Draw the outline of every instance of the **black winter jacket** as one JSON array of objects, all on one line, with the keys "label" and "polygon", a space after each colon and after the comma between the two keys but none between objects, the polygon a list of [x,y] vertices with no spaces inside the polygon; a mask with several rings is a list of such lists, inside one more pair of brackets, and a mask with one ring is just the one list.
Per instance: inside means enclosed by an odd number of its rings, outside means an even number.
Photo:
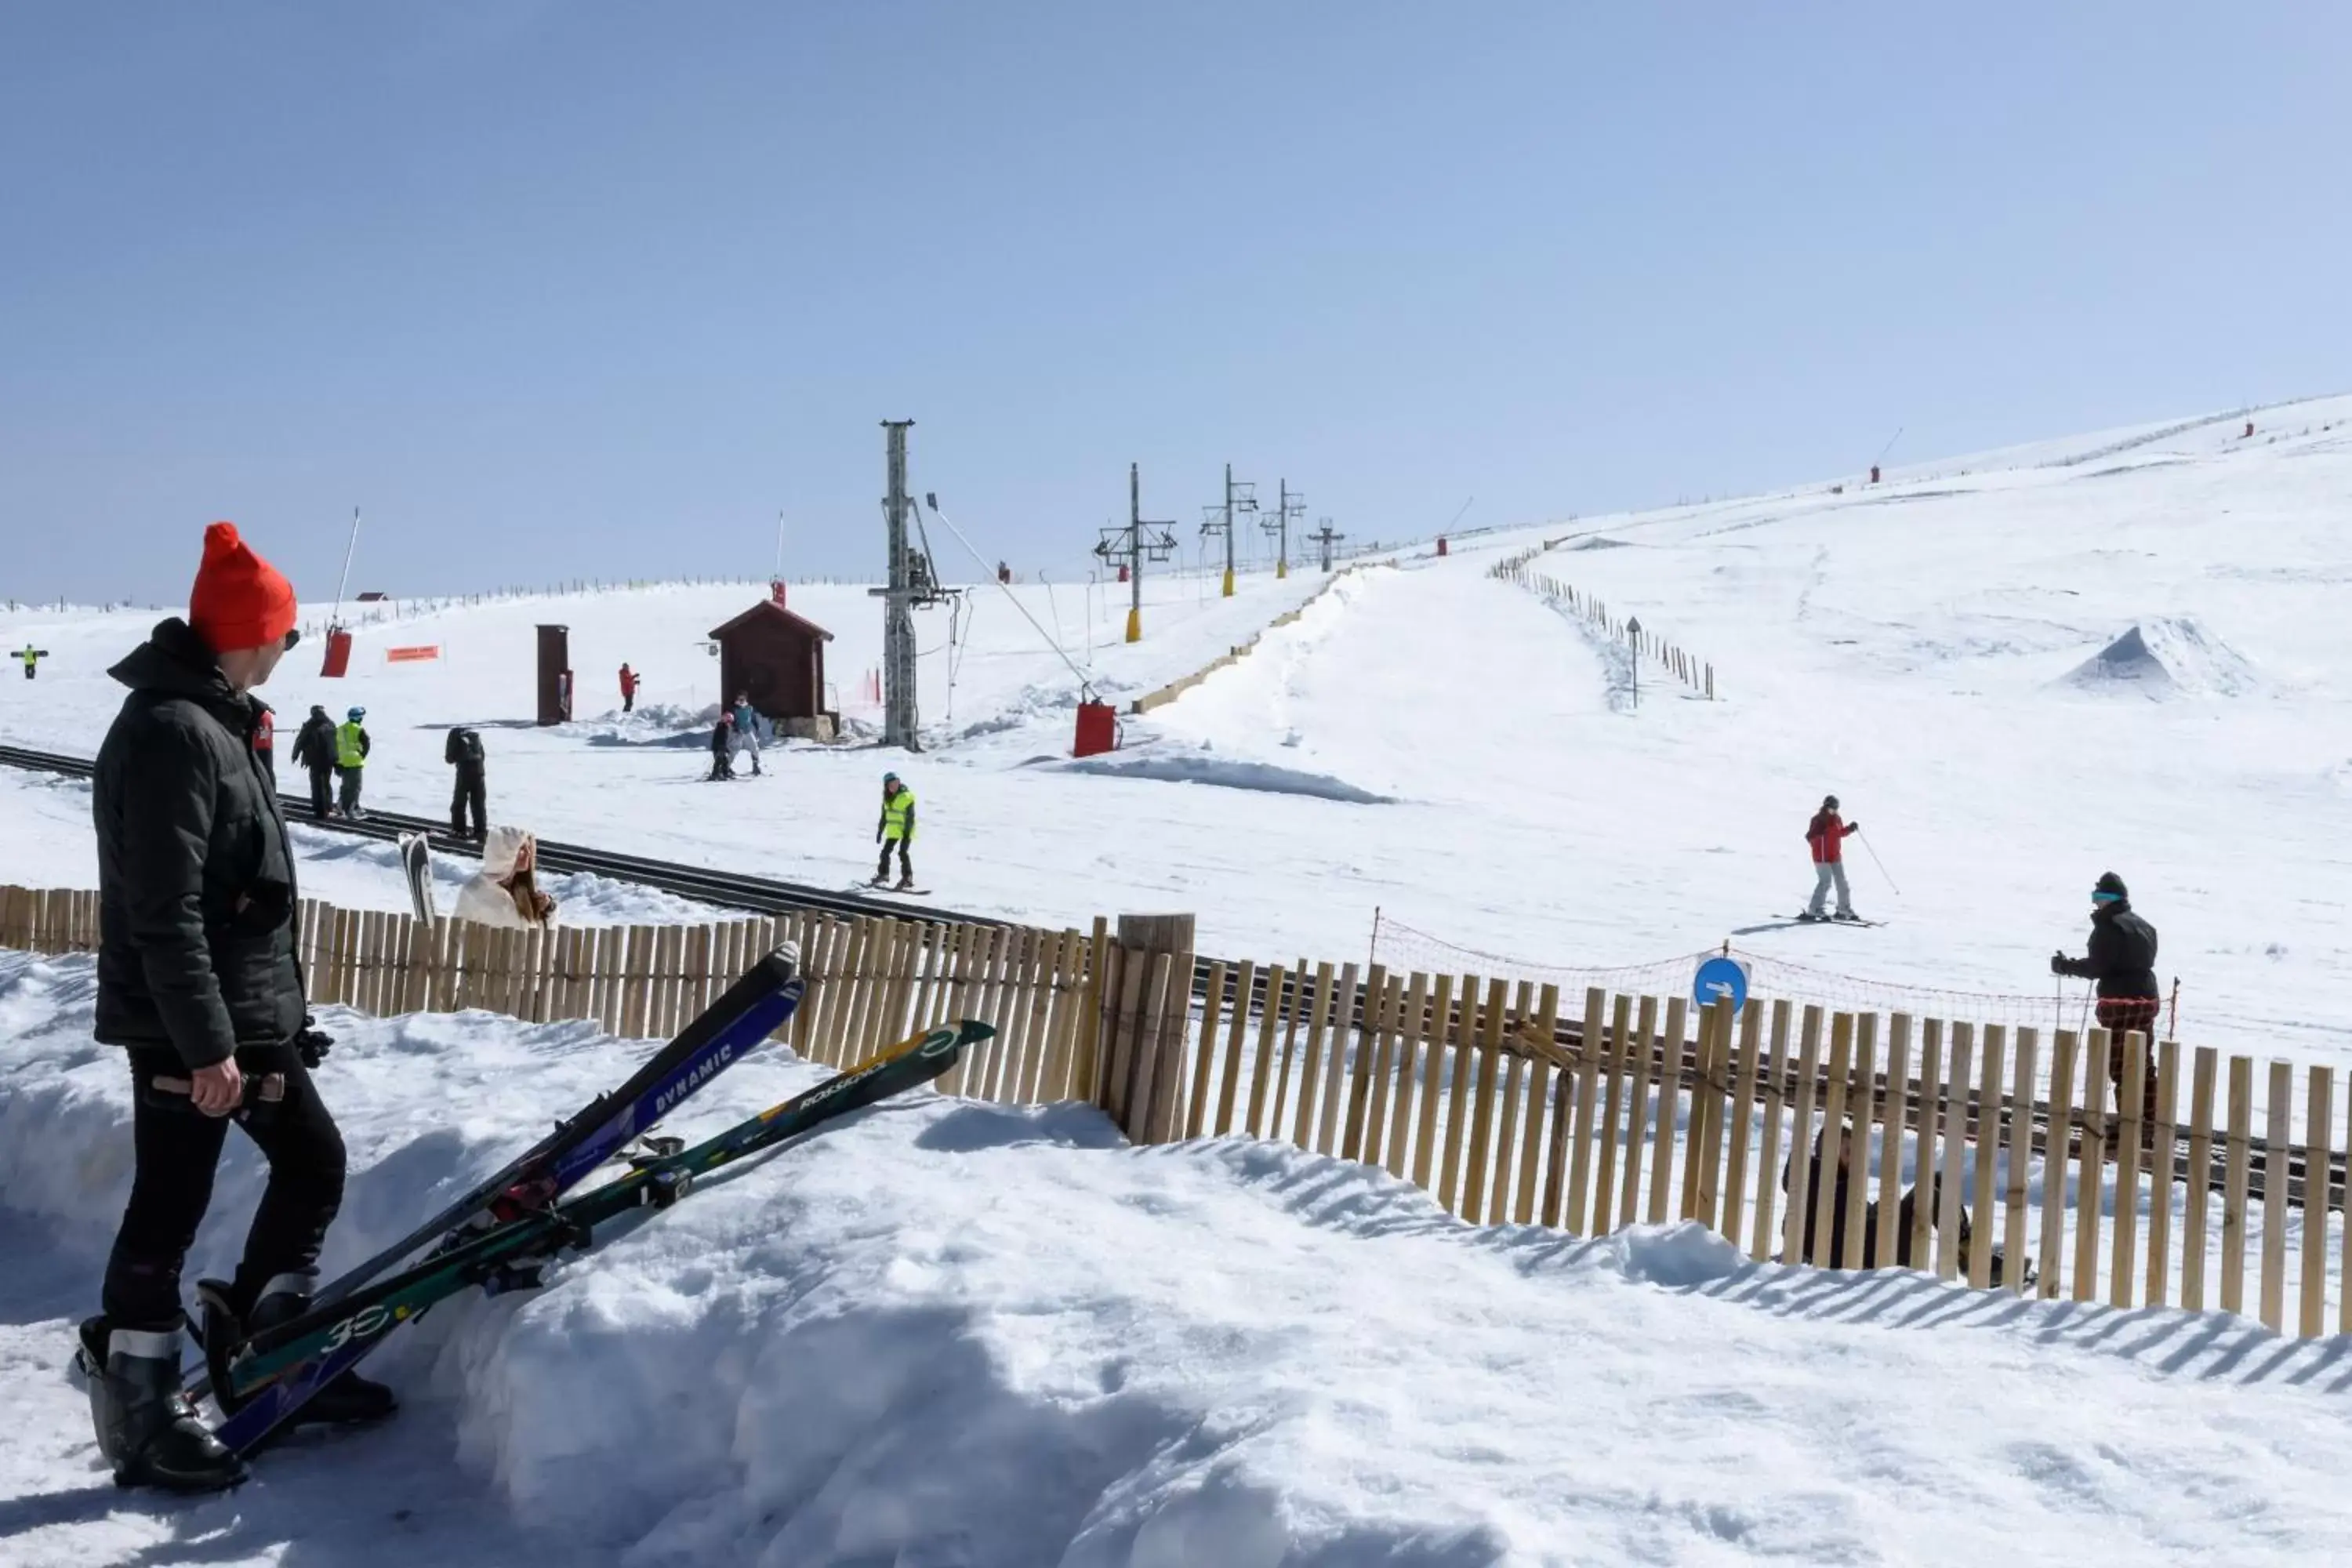
[{"label": "black winter jacket", "polygon": [[2161,995],[2154,968],[2158,952],[2158,934],[2152,926],[2132,910],[2127,901],[2118,901],[2095,910],[2085,959],[2066,959],[2059,972],[2076,977],[2095,980],[2097,997],[2157,997]]},{"label": "black winter jacket", "polygon": [[450,731],[445,744],[445,763],[457,768],[461,774],[483,773],[485,765],[484,749],[478,731],[461,727]]},{"label": "black winter jacket", "polygon": [[321,716],[313,716],[306,721],[299,731],[292,754],[298,764],[312,770],[322,771],[334,767],[336,754],[335,726],[331,719]]},{"label": "black winter jacket", "polygon": [[184,621],[173,618],[109,673],[131,689],[99,752],[93,795],[101,899],[95,1035],[104,1044],[173,1050],[193,1069],[255,1047],[287,1047],[304,1025],[306,994],[296,956],[297,875],[273,786],[251,747],[254,703],[232,691],[210,651]]}]

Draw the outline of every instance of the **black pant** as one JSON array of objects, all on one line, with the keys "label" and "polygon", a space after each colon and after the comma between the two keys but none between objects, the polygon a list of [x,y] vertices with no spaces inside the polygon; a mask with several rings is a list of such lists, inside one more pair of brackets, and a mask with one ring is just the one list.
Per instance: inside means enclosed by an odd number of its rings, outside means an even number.
[{"label": "black pant", "polygon": [[[102,1307],[112,1326],[168,1331],[181,1322],[180,1271],[208,1205],[217,1163],[232,1119],[204,1116],[187,1097],[155,1090],[152,1081],[158,1077],[186,1079],[190,1073],[170,1052],[133,1051],[135,1173],[131,1196],[106,1268]],[[312,1268],[342,1197],[346,1156],[339,1131],[299,1061],[272,1050],[263,1071],[284,1074],[284,1099],[272,1106],[255,1100],[238,1125],[264,1153],[271,1173],[249,1230],[235,1285],[247,1301],[275,1275]]]},{"label": "black pant", "polygon": [[341,784],[339,797],[340,809],[347,816],[356,815],[360,805],[363,769],[356,767],[339,769]]},{"label": "black pant", "polygon": [[712,769],[709,776],[711,781],[734,778],[731,755],[726,750],[714,751]]},{"label": "black pant", "polygon": [[467,818],[469,806],[473,824],[471,836],[478,838],[486,836],[486,787],[485,772],[481,767],[460,764],[457,768],[451,806],[452,833],[458,837],[467,837]]},{"label": "black pant", "polygon": [[903,839],[886,839],[883,843],[875,879],[877,882],[887,879],[892,850],[896,848],[899,858],[901,879],[909,883],[913,880],[908,855],[908,840]]},{"label": "black pant", "polygon": [[331,802],[331,784],[333,769],[330,766],[313,766],[307,769],[310,782],[310,807],[315,819],[324,820],[328,816]]},{"label": "black pant", "polygon": [[634,691],[624,691],[624,712],[627,713],[633,711],[634,700]]}]

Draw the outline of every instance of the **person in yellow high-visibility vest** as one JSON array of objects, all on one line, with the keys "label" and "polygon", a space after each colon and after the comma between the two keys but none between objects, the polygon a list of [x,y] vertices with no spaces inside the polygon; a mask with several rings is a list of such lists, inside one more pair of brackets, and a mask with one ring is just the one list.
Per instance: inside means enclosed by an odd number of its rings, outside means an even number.
[{"label": "person in yellow high-visibility vest", "polygon": [[884,777],[881,816],[877,826],[877,841],[883,846],[872,886],[886,885],[893,847],[898,850],[900,870],[898,889],[913,889],[913,881],[908,850],[916,832],[916,799],[914,794],[893,772]]},{"label": "person in yellow high-visibility vest", "polygon": [[22,660],[24,677],[28,680],[37,679],[37,668],[38,660],[48,656],[47,651],[35,648],[29,645],[13,656]]},{"label": "person in yellow high-visibility vest", "polygon": [[356,820],[362,816],[360,805],[363,771],[372,742],[362,724],[366,710],[356,705],[348,710],[346,722],[335,729],[335,766],[340,780],[339,806],[341,816]]}]

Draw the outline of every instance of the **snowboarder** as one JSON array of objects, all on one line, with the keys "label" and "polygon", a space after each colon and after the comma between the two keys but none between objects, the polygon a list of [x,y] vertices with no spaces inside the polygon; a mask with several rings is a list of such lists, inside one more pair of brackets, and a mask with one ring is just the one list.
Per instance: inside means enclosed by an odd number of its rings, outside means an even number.
[{"label": "snowboarder", "polygon": [[336,728],[322,705],[314,704],[298,734],[293,752],[293,761],[307,771],[310,783],[310,805],[314,818],[324,821],[331,810],[331,784],[334,769]]},{"label": "snowboarder", "polygon": [[[233,1282],[218,1289],[249,1327],[284,1321],[306,1309],[321,1244],[341,1200],[346,1159],[341,1136],[310,1075],[331,1043],[310,1027],[298,953],[296,867],[274,792],[255,756],[252,689],[265,682],[295,638],[296,600],[291,585],[223,522],[209,527],[186,620],[169,618],[109,673],[131,689],[99,752],[92,792],[102,902],[94,1033],[100,1042],[127,1047],[133,1083],[133,1177],[127,1206],[105,1268],[101,1313],[80,1325],[98,1446],[120,1483],[194,1491],[225,1489],[245,1479],[245,1467],[197,1418],[180,1384],[184,1317],[180,1273],[207,1206],[230,1120],[236,1120],[268,1158],[270,1174]],[[381,1418],[395,1407],[389,1390],[351,1375],[334,1384],[306,1413],[336,1422]]]},{"label": "snowboarder", "polygon": [[730,780],[735,776],[732,770],[733,716],[730,710],[721,708],[715,722],[710,743],[713,760],[709,781]]},{"label": "snowboarder", "polygon": [[47,651],[35,648],[28,645],[14,656],[22,660],[25,679],[31,680],[37,679],[37,660],[48,657]]},{"label": "snowboarder", "polygon": [[916,832],[916,797],[895,773],[886,773],[883,783],[881,815],[877,832],[877,842],[883,846],[872,885],[879,887],[887,883],[893,845],[898,850],[900,872],[898,889],[909,890],[914,886],[908,851]]},{"label": "snowboarder", "polygon": [[[1866,1203],[1857,1262],[1849,1260],[1847,1211],[1852,1170],[1851,1151],[1866,1145],[1852,1121],[1841,1124],[1832,1197],[1832,1232],[1827,1248],[1820,1247],[1817,1209],[1812,1206],[1822,1189],[1827,1127],[1815,1136],[1810,1161],[1810,1182],[1800,1261],[1833,1268],[1874,1268],[1882,1266],[1877,1255],[1878,1200]],[[1918,1197],[1916,1184],[1905,1190],[1898,1201],[1894,1267],[1914,1267],[1913,1231]],[[1961,1258],[1968,1257],[1973,1236],[1970,1216],[1964,1205],[1958,1208],[1957,1239]],[[1928,1229],[1933,1232],[1940,1216],[1943,1176],[1939,1171],[1933,1178],[1929,1198]],[[2003,1260],[1997,1247],[1991,1258],[1992,1284],[2000,1284]],[[1791,1186],[1794,1153],[1784,1163],[1780,1181],[1784,1193]],[[1917,1267],[1930,1267],[1930,1260],[1920,1259]]]},{"label": "snowboarder", "polygon": [[335,763],[341,784],[339,794],[339,814],[348,819],[360,819],[363,770],[372,744],[363,724],[366,710],[359,705],[348,709],[346,721],[336,729]]},{"label": "snowboarder", "polygon": [[639,677],[625,661],[619,668],[618,677],[619,687],[623,700],[623,710],[625,714],[633,711],[634,700],[639,683]]},{"label": "snowboarder", "polygon": [[1858,919],[1852,906],[1849,887],[1843,863],[1842,847],[1844,837],[1861,831],[1859,823],[1844,824],[1840,818],[1838,796],[1825,795],[1822,807],[1811,820],[1805,835],[1815,871],[1816,886],[1801,919],[1817,921],[1828,918],[1824,906],[1833,884],[1838,898],[1834,918],[1844,921]]},{"label": "snowboarder", "polygon": [[[2051,959],[2052,973],[2095,981],[2097,1023],[2112,1034],[2108,1063],[2120,1116],[2124,1081],[2123,1037],[2133,1030],[2152,1038],[2162,998],[2154,967],[2159,941],[2154,927],[2132,910],[2126,885],[2118,874],[2109,870],[2099,878],[2093,892],[2092,927],[2085,958],[2074,959],[2059,951]],[[2142,1125],[2153,1122],[2157,1086],[2154,1073],[2147,1075]]]},{"label": "snowboarder", "polygon": [[275,739],[274,710],[269,705],[257,698],[253,700],[255,721],[252,741],[254,752],[275,792],[274,743]]},{"label": "snowboarder", "polygon": [[739,696],[732,710],[735,749],[750,756],[752,774],[758,777],[761,773],[759,718],[746,695]]},{"label": "snowboarder", "polygon": [[[472,728],[457,727],[450,731],[445,746],[445,761],[456,770],[451,809],[452,836],[484,839],[487,834],[485,752],[480,735]],[[470,834],[467,824],[469,806],[471,817]]]},{"label": "snowboarder", "polygon": [[536,845],[535,837],[520,828],[503,826],[489,829],[484,837],[480,869],[460,888],[453,918],[499,927],[552,929],[557,901],[535,887]]}]

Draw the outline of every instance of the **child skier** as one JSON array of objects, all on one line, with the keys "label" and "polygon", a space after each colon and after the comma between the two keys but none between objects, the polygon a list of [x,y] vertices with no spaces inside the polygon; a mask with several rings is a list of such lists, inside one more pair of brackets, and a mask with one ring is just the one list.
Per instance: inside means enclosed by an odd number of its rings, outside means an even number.
[{"label": "child skier", "polygon": [[916,801],[913,793],[894,772],[884,774],[881,814],[876,841],[883,846],[872,885],[878,887],[886,885],[893,845],[898,850],[900,870],[898,889],[911,889],[914,886],[908,852],[916,829]]}]

